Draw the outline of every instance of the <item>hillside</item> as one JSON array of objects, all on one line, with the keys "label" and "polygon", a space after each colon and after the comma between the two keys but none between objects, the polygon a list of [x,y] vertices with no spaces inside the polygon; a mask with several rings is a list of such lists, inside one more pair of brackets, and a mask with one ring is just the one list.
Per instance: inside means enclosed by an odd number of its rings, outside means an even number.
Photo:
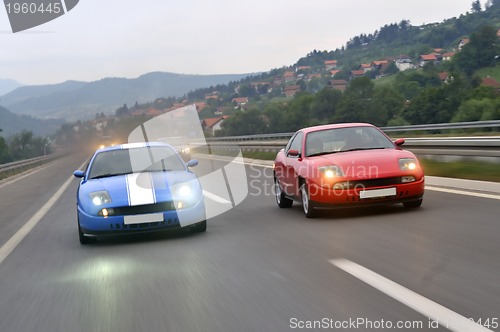
[{"label": "hillside", "polygon": [[2,129],[0,135],[4,137],[8,137],[23,130],[32,131],[35,136],[42,136],[42,137],[53,134],[60,128],[62,121],[53,119],[49,120],[43,120],[24,115],[18,115],[14,114],[0,105],[0,129]]},{"label": "hillside", "polygon": [[23,84],[11,79],[1,79],[0,77],[0,96],[1,96],[10,92],[23,85]]},{"label": "hillside", "polygon": [[124,104],[130,104],[146,102],[161,97],[181,97],[190,91],[195,89],[223,84],[239,80],[249,74],[217,75],[188,75],[160,72],[152,72],[134,79],[118,78],[106,78],[92,82],[85,82],[69,81],[58,84],[21,87],[1,97],[0,104],[17,114],[25,114],[40,118],[56,118],[71,121],[86,119],[94,117],[96,113],[111,113]]}]

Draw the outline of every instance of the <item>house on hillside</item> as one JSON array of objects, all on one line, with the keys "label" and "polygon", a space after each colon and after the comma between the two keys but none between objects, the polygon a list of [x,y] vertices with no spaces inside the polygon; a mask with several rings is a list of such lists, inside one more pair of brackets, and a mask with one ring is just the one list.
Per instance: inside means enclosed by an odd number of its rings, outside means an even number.
[{"label": "house on hillside", "polygon": [[372,61],[370,65],[372,70],[379,73],[379,75],[382,75],[388,67],[389,65],[389,60],[381,60],[377,61]]},{"label": "house on hillside", "polygon": [[237,98],[233,98],[231,102],[232,102],[233,105],[235,105],[234,109],[239,109],[244,108],[244,107],[249,101],[248,97],[235,97]]},{"label": "house on hillside", "polygon": [[494,88],[497,93],[500,93],[500,82],[496,81],[494,78],[487,76],[489,77],[482,78],[481,86],[485,86]]},{"label": "house on hillside", "polygon": [[330,73],[333,78],[337,73],[338,73],[342,71],[343,70],[339,70],[335,69],[336,70],[331,70]]},{"label": "house on hillside", "polygon": [[226,114],[225,116],[216,117],[212,118],[207,118],[202,120],[201,123],[202,128],[205,132],[209,132],[213,135],[218,131],[222,129],[222,127],[221,126],[225,119],[229,118]]},{"label": "house on hillside", "polygon": [[311,71],[311,67],[309,66],[299,66],[296,68],[296,72],[299,72],[306,73],[310,71]]},{"label": "house on hillside", "polygon": [[365,64],[361,64],[358,68],[358,70],[363,70],[364,72],[365,73],[371,70],[372,68],[370,63],[363,63]]},{"label": "house on hillside", "polygon": [[194,104],[198,113],[202,111],[207,105],[205,102],[198,102],[194,103]]},{"label": "house on hillside", "polygon": [[452,81],[452,77],[450,76],[448,72],[439,72],[438,75],[439,79],[444,83],[450,83]]},{"label": "house on hillside", "polygon": [[286,97],[291,97],[295,95],[296,94],[301,91],[301,89],[299,85],[289,85],[284,88],[284,93]]},{"label": "house on hillside", "polygon": [[399,55],[395,60],[395,64],[397,68],[401,71],[403,71],[414,68],[414,66],[410,57],[406,55]]},{"label": "house on hillside", "polygon": [[337,60],[325,60],[324,62],[326,72],[331,70],[336,69],[337,65]]},{"label": "house on hillside", "polygon": [[307,81],[310,81],[315,78],[320,79],[322,78],[322,75],[319,73],[316,73],[312,74],[308,74],[306,78]]},{"label": "house on hillside", "polygon": [[363,77],[365,73],[364,70],[352,70],[350,73],[350,78],[351,80],[359,77]]},{"label": "house on hillside", "polygon": [[464,38],[460,40],[457,46],[458,51],[461,51],[464,46],[470,42],[470,39],[468,38]]},{"label": "house on hillside", "polygon": [[346,80],[340,79],[342,80],[332,80],[328,81],[327,86],[328,87],[332,89],[342,91],[342,92],[345,91],[346,87],[347,87],[348,83]]},{"label": "house on hillside", "polygon": [[447,52],[442,55],[442,60],[445,61],[449,61],[455,56],[456,52]]},{"label": "house on hillside", "polygon": [[431,53],[432,54],[428,54],[420,55],[419,59],[419,63],[420,67],[422,67],[427,63],[431,62],[433,63],[437,63],[438,61],[438,59],[435,54]]},{"label": "house on hillside", "polygon": [[218,100],[219,98],[219,92],[217,91],[213,91],[213,92],[206,94],[205,97],[206,100],[211,99],[213,99]]},{"label": "house on hillside", "polygon": [[286,83],[290,83],[295,81],[295,73],[292,71],[286,71],[283,76],[284,82]]}]

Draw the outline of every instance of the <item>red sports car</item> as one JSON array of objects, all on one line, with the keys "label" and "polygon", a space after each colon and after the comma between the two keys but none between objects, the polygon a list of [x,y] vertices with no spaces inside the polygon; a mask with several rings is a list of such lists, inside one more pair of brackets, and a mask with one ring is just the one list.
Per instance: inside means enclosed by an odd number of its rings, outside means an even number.
[{"label": "red sports car", "polygon": [[275,195],[278,206],[282,208],[291,207],[294,200],[301,201],[306,217],[313,217],[319,209],[402,203],[407,208],[415,208],[421,205],[424,192],[424,173],[418,160],[412,152],[401,149],[405,139],[399,139],[394,142],[379,129],[371,124],[361,123],[345,123],[310,127],[299,130],[292,137],[285,148],[277,154],[274,164]]}]

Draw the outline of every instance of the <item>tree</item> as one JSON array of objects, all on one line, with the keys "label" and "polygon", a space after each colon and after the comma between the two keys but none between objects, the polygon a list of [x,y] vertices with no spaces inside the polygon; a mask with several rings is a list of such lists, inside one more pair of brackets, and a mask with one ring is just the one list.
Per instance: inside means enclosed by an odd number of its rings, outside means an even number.
[{"label": "tree", "polygon": [[469,76],[473,74],[477,69],[494,65],[496,60],[494,57],[500,53],[500,46],[498,45],[497,30],[491,26],[484,26],[477,32],[472,34],[470,38],[470,42],[464,46],[460,52],[454,57],[453,63],[458,70],[462,70]]},{"label": "tree", "polygon": [[472,2],[471,10],[473,13],[480,12],[481,10],[481,4],[479,0],[477,0]]},{"label": "tree", "polygon": [[342,98],[342,92],[329,88],[325,88],[316,94],[314,99],[310,105],[310,114],[311,118],[323,123],[329,122],[334,118],[337,107]]},{"label": "tree", "polygon": [[378,126],[382,126],[387,125],[388,121],[392,119],[402,112],[405,102],[405,98],[394,88],[387,86],[383,86],[379,87],[376,87],[372,96],[369,113],[367,115],[366,121]]},{"label": "tree", "polygon": [[427,87],[416,97],[412,100],[410,104],[401,114],[405,120],[413,124],[445,123],[450,121],[454,114],[456,107],[456,102],[447,96],[445,89],[437,87]]},{"label": "tree", "polygon": [[[0,138],[0,164],[6,163],[12,161],[12,159],[10,155],[9,154],[8,147],[5,141],[5,140],[1,135]],[[0,133],[2,131],[1,127],[0,129]]]},{"label": "tree", "polygon": [[[126,103],[125,104],[117,109],[115,113],[118,117],[124,116],[129,114],[129,109]],[[137,103],[136,101],[136,106],[133,107],[137,107]]]}]

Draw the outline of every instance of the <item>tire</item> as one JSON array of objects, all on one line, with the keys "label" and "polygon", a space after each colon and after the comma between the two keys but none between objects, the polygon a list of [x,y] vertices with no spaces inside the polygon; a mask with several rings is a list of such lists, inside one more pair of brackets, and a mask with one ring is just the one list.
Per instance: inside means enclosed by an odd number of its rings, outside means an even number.
[{"label": "tire", "polygon": [[275,188],[275,196],[277,204],[280,208],[289,208],[293,205],[293,200],[285,196],[284,192],[283,192],[279,183],[279,182],[275,176],[274,180]]},{"label": "tire", "polygon": [[190,228],[190,231],[194,233],[198,233],[205,232],[207,227],[206,220],[204,220],[196,224]]},{"label": "tire", "polygon": [[317,211],[314,207],[314,203],[309,199],[309,195],[307,186],[305,182],[301,185],[301,194],[303,211],[306,217],[309,218],[313,218],[317,215]]},{"label": "tire", "polygon": [[407,202],[404,202],[403,205],[405,208],[410,209],[416,208],[420,207],[423,201],[423,199],[419,199],[419,200]]}]

